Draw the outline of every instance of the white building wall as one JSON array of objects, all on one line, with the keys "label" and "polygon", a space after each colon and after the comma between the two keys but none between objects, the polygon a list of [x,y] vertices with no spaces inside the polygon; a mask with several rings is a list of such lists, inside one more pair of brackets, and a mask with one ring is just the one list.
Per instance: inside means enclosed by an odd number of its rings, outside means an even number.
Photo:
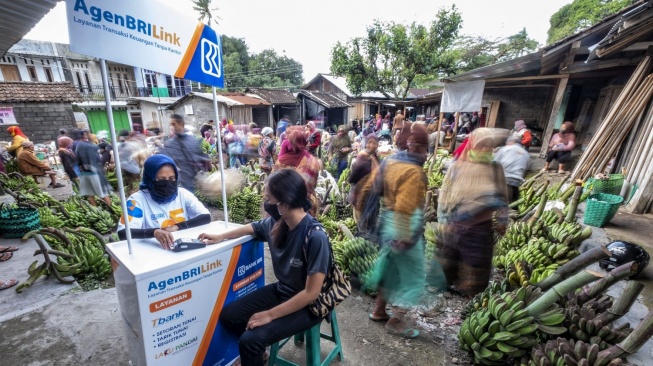
[{"label": "white building wall", "polygon": [[[28,66],[34,67],[37,75],[38,82],[48,82],[46,74],[45,68],[50,68],[54,82],[58,82],[65,81],[63,74],[63,69],[61,63],[57,60],[53,58],[47,58],[33,57],[8,53],[2,58],[0,58],[0,65],[12,65],[17,67],[22,82],[23,81],[32,81],[28,70]],[[0,73],[0,81],[5,81],[1,71]]]}]

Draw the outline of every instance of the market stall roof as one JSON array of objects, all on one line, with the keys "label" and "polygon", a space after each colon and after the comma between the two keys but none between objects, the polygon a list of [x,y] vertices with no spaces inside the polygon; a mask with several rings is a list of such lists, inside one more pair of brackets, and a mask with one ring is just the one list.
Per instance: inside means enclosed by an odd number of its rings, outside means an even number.
[{"label": "market stall roof", "polygon": [[[228,106],[267,106],[272,105],[264,100],[248,96],[242,93],[220,93],[216,95],[217,103],[222,103]],[[211,93],[193,92],[185,95],[174,102],[167,109],[173,109],[188,99],[196,96],[202,98],[212,101],[213,97]]]},{"label": "market stall roof", "polygon": [[328,81],[340,90],[349,97],[375,98],[376,99],[387,99],[382,93],[378,92],[367,92],[360,95],[356,95],[350,91],[348,87],[347,88],[346,78],[332,75],[328,74],[318,73],[317,75],[302,87],[302,89],[306,89],[318,79],[323,78]]},{"label": "market stall roof", "polygon": [[346,108],[351,107],[351,105],[340,99],[331,93],[315,91],[304,90],[300,90],[298,95],[302,95],[327,108]]},{"label": "market stall roof", "polygon": [[514,76],[519,74],[536,73],[541,67],[542,50],[521,57],[476,69],[457,75],[443,78],[443,81],[453,82],[457,82],[495,78],[506,76]]},{"label": "market stall roof", "polygon": [[84,100],[77,89],[70,82],[15,82],[0,82],[0,102],[6,102],[10,103],[17,102],[78,102]]},{"label": "market stall roof", "polygon": [[58,0],[0,0],[0,57],[3,57],[10,48],[20,40],[57,4]]},{"label": "market stall roof", "polygon": [[283,89],[257,88],[247,88],[245,92],[247,94],[251,94],[270,103],[274,105],[297,105],[298,102],[295,96],[287,90]]}]

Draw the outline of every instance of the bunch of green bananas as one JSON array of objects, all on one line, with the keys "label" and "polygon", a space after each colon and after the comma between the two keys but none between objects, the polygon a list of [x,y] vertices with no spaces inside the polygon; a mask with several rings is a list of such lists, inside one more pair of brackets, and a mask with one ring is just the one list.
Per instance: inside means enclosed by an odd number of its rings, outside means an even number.
[{"label": "bunch of green bananas", "polygon": [[508,252],[513,249],[518,249],[526,246],[530,239],[534,237],[538,237],[542,235],[542,223],[540,222],[533,223],[525,222],[513,222],[506,230],[505,234],[498,242],[495,248],[495,254],[500,255]]},{"label": "bunch of green bananas", "polygon": [[530,276],[529,283],[534,285],[540,282],[551,275],[561,266],[556,263],[552,263],[546,267],[540,267],[536,268],[531,272]]},{"label": "bunch of green bananas", "polygon": [[526,261],[520,260],[509,264],[506,268],[506,278],[512,287],[526,286],[530,285],[531,275],[533,271],[533,266]]},{"label": "bunch of green bananas", "polygon": [[426,241],[425,250],[425,258],[429,259],[434,258],[436,253],[437,247],[437,239],[439,235],[440,228],[438,222],[426,222],[424,228],[424,236]]},{"label": "bunch of green bananas", "polygon": [[68,212],[69,218],[65,217],[61,212],[56,215],[62,220],[64,224],[63,226],[72,228],[79,227],[86,227],[90,226],[87,220],[87,216],[81,211],[70,211],[67,209],[65,210]]},{"label": "bunch of green bananas", "polygon": [[466,305],[461,311],[461,317],[464,319],[471,314],[481,309],[487,308],[490,297],[495,294],[502,294],[508,291],[510,289],[508,287],[509,283],[507,278],[502,279],[504,280],[498,281],[496,280],[490,281],[488,285],[484,291],[474,296]]},{"label": "bunch of green bananas", "polygon": [[563,365],[594,366],[615,366],[626,365],[622,359],[609,357],[607,353],[600,352],[598,344],[591,344],[581,341],[569,340],[561,338],[555,340],[551,340],[544,344],[539,344],[532,349],[530,362],[522,358],[521,366]]},{"label": "bunch of green bananas", "polygon": [[251,221],[255,221],[261,219],[261,208],[263,200],[263,197],[248,187],[245,187],[241,193],[244,197],[246,202],[246,218]]},{"label": "bunch of green bananas", "polygon": [[229,218],[231,222],[239,223],[244,224],[247,217],[248,203],[247,198],[239,194],[235,194],[227,198],[227,204],[229,212]]},{"label": "bunch of green bananas", "polygon": [[[362,238],[354,238],[342,242],[341,246],[338,250],[342,259],[342,268],[346,268],[350,274],[365,274],[372,267],[378,256],[378,249],[374,244]],[[336,252],[334,248],[334,257]]]},{"label": "bunch of green bananas", "polygon": [[90,274],[94,274],[98,280],[106,279],[112,272],[110,261],[105,254],[104,247],[106,244],[99,233],[89,229],[83,228],[73,230],[65,227],[64,232],[59,231],[55,231],[59,239],[54,241],[54,237],[50,236],[48,240],[51,247],[59,251],[72,255],[72,258],[57,257],[57,261],[61,266],[73,268],[71,273],[83,278]]},{"label": "bunch of green bananas", "polygon": [[539,290],[532,287],[521,287],[515,291],[492,295],[488,303],[488,307],[474,313],[467,317],[461,326],[459,337],[460,346],[465,350],[472,353],[475,362],[484,365],[503,365],[508,357],[521,357],[527,354],[531,347],[537,344],[540,337],[564,333],[567,329],[555,326],[564,321],[565,316],[562,309],[552,306],[540,314],[530,314],[526,305],[538,298],[542,294]]},{"label": "bunch of green bananas", "polygon": [[51,208],[47,207],[38,208],[41,226],[42,227],[47,227],[62,228],[64,225],[64,221],[58,216],[53,213]]},{"label": "bunch of green bananas", "polygon": [[555,244],[542,237],[531,239],[527,245],[519,249],[513,249],[504,255],[498,255],[493,258],[493,264],[499,268],[506,268],[511,264],[524,260],[533,266],[533,271],[542,268],[548,267],[553,264],[560,266],[565,264],[571,259],[579,255],[578,251],[563,244]]},{"label": "bunch of green bananas", "polygon": [[19,172],[17,159],[10,159],[9,161],[5,162],[5,170],[7,174],[11,173],[15,173]]},{"label": "bunch of green bananas", "polygon": [[543,184],[537,187],[530,186],[526,186],[520,187],[520,196],[519,200],[515,203],[520,214],[523,214],[533,209],[540,201],[542,195],[546,193],[545,189],[548,184]]},{"label": "bunch of green bananas", "polygon": [[554,209],[546,211],[543,212],[539,219],[542,223],[544,228],[555,224],[564,220],[564,217],[562,211],[556,208],[554,208]]},{"label": "bunch of green bananas", "polygon": [[352,218],[354,217],[346,217],[342,222],[350,231],[354,232],[357,230],[357,226],[356,221]]},{"label": "bunch of green bananas", "polygon": [[598,344],[601,350],[605,349],[624,340],[632,331],[628,323],[616,328],[612,328],[601,319],[598,315],[608,310],[612,305],[612,300],[608,295],[603,295],[600,299],[593,298],[581,306],[577,305],[566,306],[566,324],[570,333],[575,339],[592,344]]},{"label": "bunch of green bananas", "polygon": [[110,213],[106,211],[98,209],[93,214],[89,216],[89,220],[92,228],[102,234],[109,234],[118,224]]},{"label": "bunch of green bananas", "polygon": [[592,231],[591,226],[586,226],[584,229],[580,224],[576,223],[563,222],[563,223],[547,226],[547,233],[550,240],[556,242],[565,244],[569,246],[574,246],[578,245],[583,241],[591,237]]}]

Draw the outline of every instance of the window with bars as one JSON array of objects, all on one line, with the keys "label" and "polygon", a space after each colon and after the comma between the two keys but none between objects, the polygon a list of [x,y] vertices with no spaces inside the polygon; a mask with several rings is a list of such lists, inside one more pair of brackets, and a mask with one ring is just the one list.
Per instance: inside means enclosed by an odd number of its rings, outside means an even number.
[{"label": "window with bars", "polygon": [[37,82],[38,80],[38,76],[36,70],[37,69],[33,66],[27,66],[28,73],[31,81],[33,82]]}]

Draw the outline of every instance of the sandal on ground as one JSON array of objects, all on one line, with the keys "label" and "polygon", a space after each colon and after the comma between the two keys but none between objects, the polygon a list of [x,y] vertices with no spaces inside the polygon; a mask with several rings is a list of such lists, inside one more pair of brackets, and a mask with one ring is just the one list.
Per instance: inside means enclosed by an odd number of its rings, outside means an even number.
[{"label": "sandal on ground", "polygon": [[53,184],[48,185],[48,187],[53,188],[59,188],[64,187],[66,186],[60,183],[56,183],[58,184],[52,185]]},{"label": "sandal on ground", "polygon": [[409,339],[413,339],[418,337],[420,333],[417,329],[408,328],[402,331],[395,330],[386,326],[385,328],[387,333],[393,335]]},{"label": "sandal on ground", "polygon": [[385,316],[380,317],[376,316],[373,312],[368,314],[368,319],[374,322],[386,322],[393,316],[387,313],[386,314]]},{"label": "sandal on ground", "polygon": [[7,252],[0,254],[0,262],[3,262],[8,260],[12,258],[13,254],[12,252]]},{"label": "sandal on ground", "polygon": [[0,253],[11,252],[17,251],[20,248],[14,247],[9,246],[11,247],[0,246]]},{"label": "sandal on ground", "polygon": [[544,168],[539,171],[545,173],[549,171],[549,169]]},{"label": "sandal on ground", "polygon": [[569,171],[561,170],[560,171],[559,169],[558,174],[569,174]]},{"label": "sandal on ground", "polygon": [[5,281],[0,281],[0,291],[3,290],[7,289],[14,286],[19,283],[19,280],[15,278],[12,278],[12,279]]}]

